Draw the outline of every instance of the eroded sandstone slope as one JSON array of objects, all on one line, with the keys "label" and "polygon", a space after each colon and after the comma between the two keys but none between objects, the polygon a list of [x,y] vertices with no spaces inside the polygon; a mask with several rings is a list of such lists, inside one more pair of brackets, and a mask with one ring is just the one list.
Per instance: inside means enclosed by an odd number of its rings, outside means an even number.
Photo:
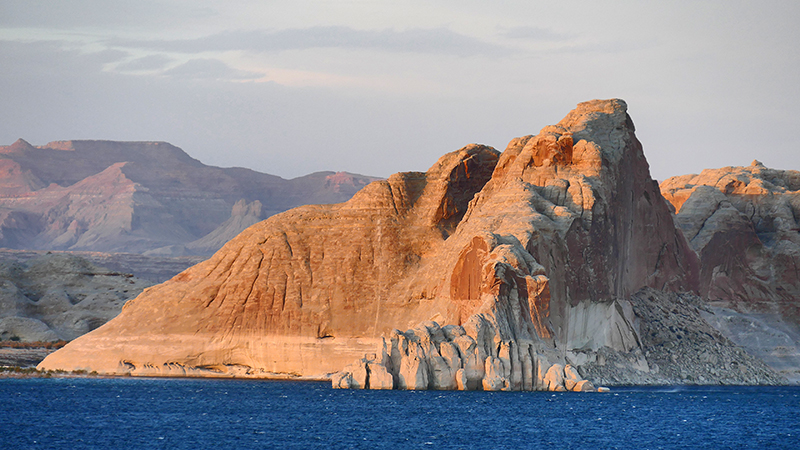
[{"label": "eroded sandstone slope", "polygon": [[304,206],[273,217],[247,229],[208,260],[135,299],[115,321],[92,335],[74,341],[70,350],[43,363],[87,367],[106,372],[198,374],[233,373],[248,371],[322,377],[375,346],[377,337],[397,323],[412,323],[448,309],[444,299],[413,299],[393,297],[390,292],[409,270],[419,269],[419,259],[435,250],[455,228],[469,201],[491,175],[498,153],[488,147],[470,146],[441,158],[427,173],[404,173],[370,184],[346,204]]},{"label": "eroded sandstone slope", "polygon": [[464,386],[518,390],[541,384],[552,367],[570,362],[576,367],[596,363],[595,354],[605,349],[632,357],[627,370],[650,372],[630,297],[644,287],[665,291],[698,291],[698,259],[675,224],[657,184],[653,181],[625,103],[619,99],[581,103],[557,125],[545,127],[539,135],[514,139],[500,156],[491,148],[473,145],[444,156],[425,173],[402,173],[369,185],[345,204],[299,207],[250,227],[207,261],[146,292],[127,304],[119,317],[46,358],[40,368],[82,369],[109,373],[326,377],[355,360],[382,367],[392,386],[440,387]]}]

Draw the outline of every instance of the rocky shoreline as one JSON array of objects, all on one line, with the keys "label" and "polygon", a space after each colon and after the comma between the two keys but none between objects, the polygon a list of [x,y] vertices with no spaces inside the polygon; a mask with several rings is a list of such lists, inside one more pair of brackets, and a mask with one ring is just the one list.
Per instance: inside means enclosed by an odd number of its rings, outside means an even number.
[{"label": "rocky shoreline", "polygon": [[451,326],[440,327],[436,322],[427,322],[405,332],[396,331],[384,339],[381,347],[333,375],[331,379],[333,388],[368,389],[409,389],[515,391],[594,391],[596,386],[654,385],[789,385],[787,379],[727,338],[702,316],[714,313],[696,294],[664,292],[645,287],[630,298],[636,345],[631,351],[621,351],[605,346],[597,350],[550,352],[532,342],[503,341],[484,317],[473,317],[465,327]]}]

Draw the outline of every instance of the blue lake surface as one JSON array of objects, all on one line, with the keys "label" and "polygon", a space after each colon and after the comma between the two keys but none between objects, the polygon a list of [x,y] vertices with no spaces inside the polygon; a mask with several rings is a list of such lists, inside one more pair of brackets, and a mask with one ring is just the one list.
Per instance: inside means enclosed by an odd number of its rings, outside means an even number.
[{"label": "blue lake surface", "polygon": [[800,449],[800,387],[646,387],[616,388],[610,393],[478,392],[333,390],[328,383],[189,379],[94,378],[30,379],[0,379],[0,449],[162,448],[167,449],[226,448],[326,448],[392,448],[485,449],[501,448],[638,449],[726,449]]}]

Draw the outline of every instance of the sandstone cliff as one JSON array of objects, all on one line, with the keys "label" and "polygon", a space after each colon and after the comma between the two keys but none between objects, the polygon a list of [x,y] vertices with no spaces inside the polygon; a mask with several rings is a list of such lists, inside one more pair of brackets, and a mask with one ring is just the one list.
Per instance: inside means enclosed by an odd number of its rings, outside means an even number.
[{"label": "sandstone cliff", "polygon": [[800,380],[800,303],[795,299],[800,298],[800,225],[800,172],[770,169],[755,160],[750,167],[728,167],[704,170],[701,174],[669,178],[661,184],[662,193],[676,211],[676,222],[700,257],[700,293],[710,301],[715,314],[707,317],[733,339],[792,379]]},{"label": "sandstone cliff", "polygon": [[[139,253],[159,248],[161,256],[177,256],[177,253],[210,255],[253,221],[237,221],[229,214],[237,201],[259,202],[262,206],[258,220],[306,203],[332,203],[344,201],[375,178],[343,173],[322,172],[290,180],[241,168],[221,168],[204,165],[173,145],[161,142],[58,141],[37,148],[20,139],[12,145],[0,147],[0,247],[19,249],[72,250]],[[169,251],[172,245],[179,250],[175,254]]]},{"label": "sandstone cliff", "polygon": [[106,373],[325,377],[356,361],[345,384],[368,374],[382,386],[413,388],[555,389],[569,378],[565,364],[572,363],[578,376],[601,350],[627,355],[630,371],[650,373],[631,297],[644,287],[665,291],[698,291],[698,258],[674,224],[671,212],[652,178],[624,102],[620,100],[583,102],[557,125],[545,127],[538,135],[514,139],[500,156],[491,148],[472,145],[444,156],[425,173],[402,173],[369,185],[344,204],[300,207],[251,226],[211,258],[130,301],[118,318],[49,356],[39,367],[93,370]]},{"label": "sandstone cliff", "polygon": [[382,333],[390,331],[395,323],[413,323],[447,308],[444,300],[394,298],[388,291],[411,269],[418,269],[420,254],[429,253],[453,231],[471,199],[491,175],[498,153],[487,147],[471,146],[444,157],[426,173],[400,173],[385,181],[374,182],[345,204],[305,206],[280,214],[249,228],[209,259],[139,297],[111,324],[99,330],[99,342],[88,336],[75,341],[66,358],[83,367],[90,365],[103,372],[170,373],[233,373],[249,371],[323,377],[367,351],[372,351]]}]

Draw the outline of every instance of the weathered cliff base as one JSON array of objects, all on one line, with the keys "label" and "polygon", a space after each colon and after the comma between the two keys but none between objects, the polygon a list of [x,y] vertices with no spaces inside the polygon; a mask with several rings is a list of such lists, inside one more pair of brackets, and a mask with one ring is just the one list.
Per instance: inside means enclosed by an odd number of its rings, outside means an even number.
[{"label": "weathered cliff base", "polygon": [[648,385],[777,385],[786,383],[786,379],[723,335],[707,321],[716,317],[715,312],[699,296],[689,293],[671,293],[645,288],[632,296],[622,315],[631,321],[635,345],[627,351],[612,348],[559,350],[531,342],[503,342],[497,338],[491,324],[475,315],[465,327],[449,325],[442,328],[434,322],[428,322],[405,332],[395,331],[378,346],[375,353],[367,354],[331,377],[333,388],[376,389],[412,389],[518,391],[596,391],[595,386]]},{"label": "weathered cliff base", "polygon": [[607,348],[602,349],[580,366],[581,373],[595,382],[610,385],[681,385],[685,384],[706,385],[775,385],[784,384],[788,381],[758,358],[751,355],[712,326],[705,318],[713,317],[714,313],[704,300],[695,294],[661,292],[650,289],[643,289],[631,297],[631,304],[637,323],[637,338],[640,344],[633,352],[617,352]]}]

